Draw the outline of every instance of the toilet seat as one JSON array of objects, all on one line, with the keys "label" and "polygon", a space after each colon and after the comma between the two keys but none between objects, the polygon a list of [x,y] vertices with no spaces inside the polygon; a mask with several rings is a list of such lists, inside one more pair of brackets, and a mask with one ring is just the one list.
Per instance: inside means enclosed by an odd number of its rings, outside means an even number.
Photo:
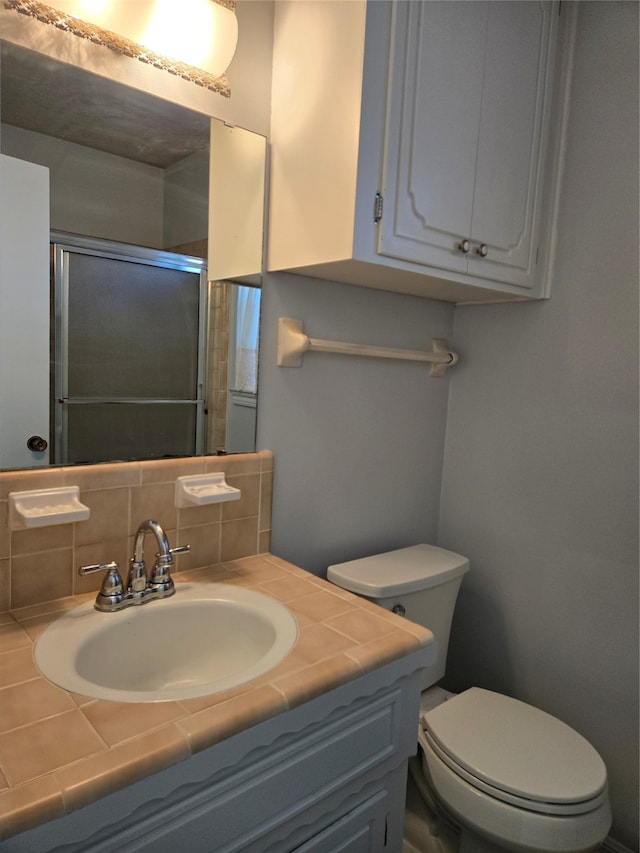
[{"label": "toilet seat", "polygon": [[425,740],[420,742],[424,750],[425,742],[432,750],[455,774],[478,790],[496,799],[524,810],[543,814],[563,816],[570,815],[580,815],[594,810],[607,801],[608,794],[606,786],[597,796],[592,799],[568,803],[559,804],[547,801],[537,801],[513,794],[474,776],[459,765],[440,749],[427,732],[422,732]]},{"label": "toilet seat", "polygon": [[421,742],[426,741],[435,755],[456,775],[483,793],[524,810],[552,815],[579,815],[596,809],[608,800],[605,766],[595,749],[573,729],[550,715],[515,699],[478,688],[471,688],[425,714],[422,723]]}]

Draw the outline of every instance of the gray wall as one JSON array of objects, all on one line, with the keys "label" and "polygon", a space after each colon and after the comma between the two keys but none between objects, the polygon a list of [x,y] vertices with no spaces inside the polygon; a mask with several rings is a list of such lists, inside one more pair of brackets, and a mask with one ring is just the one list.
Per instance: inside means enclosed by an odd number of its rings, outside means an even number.
[{"label": "gray wall", "polygon": [[276,460],[273,505],[273,552],[321,575],[331,563],[423,541],[435,541],[449,379],[430,378],[425,364],[315,353],[305,355],[301,369],[276,367],[276,336],[278,316],[303,320],[305,331],[311,337],[413,349],[429,349],[433,337],[450,338],[453,314],[452,305],[283,274],[271,274],[264,278],[259,385],[258,447],[274,450]]},{"label": "gray wall", "polygon": [[575,72],[552,299],[548,303],[456,309],[454,342],[462,354],[461,365],[452,372],[446,439],[439,543],[468,555],[472,564],[459,598],[449,654],[448,681],[455,690],[475,683],[506,692],[558,715],[587,737],[599,750],[608,767],[614,814],[613,837],[638,850],[638,463],[638,32],[636,3],[589,2],[580,8]]}]

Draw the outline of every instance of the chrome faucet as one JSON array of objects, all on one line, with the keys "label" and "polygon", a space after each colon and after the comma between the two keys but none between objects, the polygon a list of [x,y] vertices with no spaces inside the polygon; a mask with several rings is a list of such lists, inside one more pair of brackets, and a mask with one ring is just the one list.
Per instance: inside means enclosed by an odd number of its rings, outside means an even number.
[{"label": "chrome faucet", "polygon": [[[171,548],[162,526],[156,521],[150,519],[144,521],[139,525],[135,537],[134,552],[129,564],[128,580],[125,589],[119,570],[118,564],[114,562],[80,567],[79,574],[83,575],[99,571],[108,571],[94,605],[96,609],[105,612],[114,612],[130,605],[142,604],[153,599],[164,598],[174,595],[175,587],[171,574],[173,563],[173,555],[190,551],[190,544]],[[144,540],[149,531],[156,537],[158,552],[149,578],[144,560]]]}]

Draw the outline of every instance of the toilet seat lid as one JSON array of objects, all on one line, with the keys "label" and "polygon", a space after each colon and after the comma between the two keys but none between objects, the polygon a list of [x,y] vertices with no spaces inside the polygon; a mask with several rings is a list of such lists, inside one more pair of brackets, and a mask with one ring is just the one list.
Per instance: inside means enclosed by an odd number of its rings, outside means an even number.
[{"label": "toilet seat lid", "polygon": [[532,802],[566,805],[593,800],[606,789],[606,769],[599,755],[589,742],[567,725],[545,712],[509,697],[479,688],[471,688],[427,713],[424,718],[425,729],[442,752],[467,773],[493,788]]}]

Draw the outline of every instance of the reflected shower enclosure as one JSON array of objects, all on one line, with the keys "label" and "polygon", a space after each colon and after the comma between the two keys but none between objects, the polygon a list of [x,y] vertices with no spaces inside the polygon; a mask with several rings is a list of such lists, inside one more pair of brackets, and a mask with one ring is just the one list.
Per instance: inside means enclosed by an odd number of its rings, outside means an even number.
[{"label": "reflected shower enclosure", "polygon": [[205,414],[206,348],[208,305],[206,263],[198,258],[89,239],[55,235],[53,241],[53,400],[52,411],[53,462],[63,464],[198,455],[205,452]]}]

